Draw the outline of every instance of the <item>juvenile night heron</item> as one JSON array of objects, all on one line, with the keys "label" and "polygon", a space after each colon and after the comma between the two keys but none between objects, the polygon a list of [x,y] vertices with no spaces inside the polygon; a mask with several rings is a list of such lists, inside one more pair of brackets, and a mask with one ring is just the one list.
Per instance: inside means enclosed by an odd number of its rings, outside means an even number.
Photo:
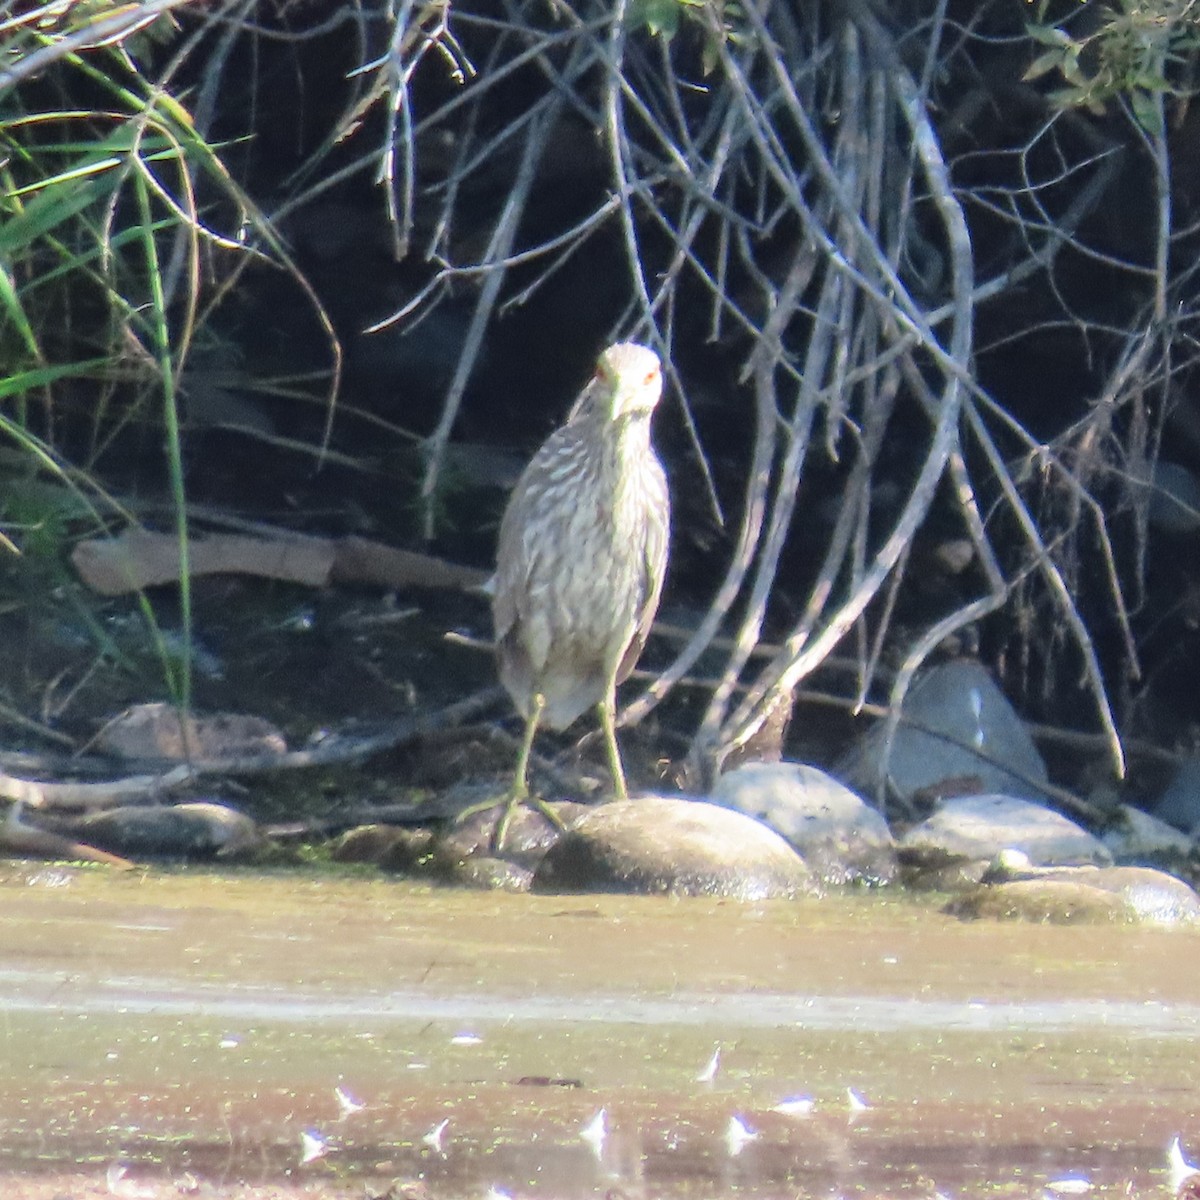
[{"label": "juvenile night heron", "polygon": [[593,705],[598,705],[614,793],[623,799],[628,793],[615,735],[615,688],[632,670],[642,650],[658,604],[666,566],[669,535],[669,498],[665,474],[650,442],[650,420],[662,393],[661,365],[654,351],[638,344],[622,343],[608,347],[599,357],[594,375],[576,400],[565,423],[546,440],[521,475],[503,517],[499,535],[493,609],[499,676],[525,721],[525,731],[506,808],[497,827],[497,843],[515,807],[528,798],[528,765],[534,735],[541,724],[562,731]]}]

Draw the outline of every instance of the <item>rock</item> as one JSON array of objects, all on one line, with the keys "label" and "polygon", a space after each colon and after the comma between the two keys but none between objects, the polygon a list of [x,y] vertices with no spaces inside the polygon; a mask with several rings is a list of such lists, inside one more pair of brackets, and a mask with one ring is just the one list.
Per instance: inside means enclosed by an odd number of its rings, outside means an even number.
[{"label": "rock", "polygon": [[[1038,801],[1047,799],[1042,786],[1049,782],[1046,767],[1023,723],[984,667],[967,659],[937,665],[922,675],[907,694],[902,711],[907,722],[898,727],[886,765],[887,791],[908,802],[916,792],[936,793],[942,782],[972,780],[972,792],[1002,794]],[[886,727],[880,722],[840,762],[832,773],[864,797],[877,795],[885,767]]]},{"label": "rock", "polygon": [[716,896],[747,900],[795,896],[816,891],[816,882],[809,868],[783,838],[756,820],[715,804],[669,797],[647,796],[603,805],[587,812],[551,847],[534,872],[533,890],[541,892],[591,891]]},{"label": "rock", "polygon": [[1029,801],[1002,795],[958,797],[943,802],[937,813],[910,829],[899,841],[900,859],[908,870],[918,874],[934,872],[934,877],[914,880],[924,886],[954,886],[954,869],[962,876],[958,884],[978,882],[990,862],[1006,849],[1020,850],[1034,865],[1051,866],[1084,864],[1111,865],[1113,856],[1101,841],[1061,814]]},{"label": "rock", "polygon": [[1200,757],[1192,757],[1182,763],[1159,799],[1153,810],[1153,816],[1189,834],[1200,828]]},{"label": "rock", "polygon": [[[493,830],[502,808],[485,809],[440,831],[425,827],[372,824],[349,829],[337,842],[331,854],[335,861],[372,863],[384,870],[478,889],[528,891],[534,866],[562,834],[540,811],[523,806],[514,811],[505,840],[503,858],[491,855]],[[588,807],[563,801],[552,806],[565,824]]]},{"label": "rock", "polygon": [[1186,861],[1193,850],[1193,839],[1166,822],[1133,806],[1121,805],[1116,822],[1104,832],[1102,839],[1118,863],[1172,863]]},{"label": "rock", "polygon": [[[514,812],[505,835],[502,857],[506,860],[529,870],[536,867],[550,847],[558,841],[562,833],[538,809],[523,805]],[[472,814],[464,819],[450,824],[438,838],[436,855],[442,864],[456,864],[478,855],[491,855],[495,826],[503,811],[503,806],[499,805]],[[590,806],[568,801],[557,801],[548,805],[565,826],[569,826],[583,814],[591,811]]]},{"label": "rock", "polygon": [[331,851],[333,861],[344,863],[357,863],[378,865],[390,870],[403,871],[408,869],[423,856],[431,852],[434,841],[434,833],[427,829],[385,824],[369,824],[348,829],[335,842]]},{"label": "rock", "polygon": [[824,886],[840,886],[848,883],[885,884],[893,880],[897,871],[895,844],[884,817],[849,789],[816,767],[792,762],[766,763],[747,763],[722,775],[710,797],[713,802],[757,818],[787,840],[816,874]]},{"label": "rock", "polygon": [[1026,880],[1002,884],[982,885],[950,901],[943,909],[947,914],[965,919],[1019,920],[1047,924],[1107,923],[1124,920],[1124,905],[1120,897],[1109,892],[1093,889],[1078,881]]},{"label": "rock", "polygon": [[286,739],[279,730],[263,718],[251,715],[228,713],[188,717],[186,745],[177,710],[166,702],[134,706],[107,723],[96,736],[95,743],[101,751],[121,758],[217,761],[223,759],[264,755],[281,755],[287,751]]},{"label": "rock", "polygon": [[1091,887],[1112,892],[1122,897],[1130,919],[1149,924],[1170,926],[1200,923],[1200,898],[1192,887],[1180,879],[1166,872],[1146,867],[1121,866],[1101,869],[1096,872],[1097,878],[1089,878],[1085,881]]},{"label": "rock", "polygon": [[530,890],[533,871],[508,860],[489,855],[479,854],[451,864],[443,877],[445,882],[459,886],[492,891],[525,892]]},{"label": "rock", "polygon": [[1182,465],[1160,459],[1154,464],[1150,485],[1148,519],[1151,526],[1166,533],[1177,535],[1194,533],[1200,526],[1200,483],[1192,472]]},{"label": "rock", "polygon": [[1194,926],[1200,922],[1200,897],[1187,883],[1165,872],[1143,867],[1010,868],[1004,873],[1014,876],[987,883],[947,904],[945,911],[964,918],[1012,919],[1061,924],[1125,922],[1166,927]]},{"label": "rock", "polygon": [[[166,806],[122,806],[72,819],[55,818],[52,828],[107,851],[130,857],[207,858],[235,858],[256,855],[267,843],[258,826],[251,818],[226,805],[212,802],[190,802]],[[46,822],[46,815],[38,814],[39,825]]]}]

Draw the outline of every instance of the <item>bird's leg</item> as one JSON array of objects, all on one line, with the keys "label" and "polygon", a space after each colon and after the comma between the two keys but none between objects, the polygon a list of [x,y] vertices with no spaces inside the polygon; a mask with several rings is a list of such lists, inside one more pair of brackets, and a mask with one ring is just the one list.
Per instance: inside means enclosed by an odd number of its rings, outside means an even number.
[{"label": "bird's leg", "polygon": [[497,853],[502,850],[505,836],[514,813],[520,805],[527,804],[535,808],[558,830],[564,829],[563,821],[555,811],[543,801],[529,795],[528,780],[528,769],[534,739],[545,704],[545,696],[536,692],[531,699],[531,709],[526,721],[524,734],[519,752],[512,782],[507,792],[497,800],[491,800],[465,808],[457,817],[460,822],[476,813],[503,806],[492,833],[492,850]]},{"label": "bird's leg", "polygon": [[522,804],[527,804],[537,809],[553,826],[561,831],[565,828],[562,820],[552,808],[539,798],[530,796],[528,785],[528,767],[534,739],[546,701],[543,693],[537,692],[531,698],[531,710],[527,719],[525,732],[515,768],[513,782],[504,801],[504,808],[497,821],[492,838],[493,848],[497,853],[501,851],[508,826],[517,808]]},{"label": "bird's leg", "polygon": [[605,696],[598,705],[608,763],[612,777],[615,798],[628,799],[628,791],[615,733],[615,713],[616,709],[615,688],[615,680],[610,677],[606,689]]},{"label": "bird's leg", "polygon": [[515,804],[528,797],[528,767],[535,735],[545,704],[545,696],[539,692],[533,695],[531,702],[531,710],[526,720],[524,735],[518,756],[512,785],[509,792],[510,802]]}]

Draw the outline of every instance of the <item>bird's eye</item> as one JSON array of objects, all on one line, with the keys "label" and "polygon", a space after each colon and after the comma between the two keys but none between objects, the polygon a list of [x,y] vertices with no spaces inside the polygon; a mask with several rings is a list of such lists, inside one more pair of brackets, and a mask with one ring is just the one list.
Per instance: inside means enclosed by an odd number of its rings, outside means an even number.
[{"label": "bird's eye", "polygon": [[659,378],[661,373],[657,368],[647,373],[644,382],[647,386],[652,384]]}]

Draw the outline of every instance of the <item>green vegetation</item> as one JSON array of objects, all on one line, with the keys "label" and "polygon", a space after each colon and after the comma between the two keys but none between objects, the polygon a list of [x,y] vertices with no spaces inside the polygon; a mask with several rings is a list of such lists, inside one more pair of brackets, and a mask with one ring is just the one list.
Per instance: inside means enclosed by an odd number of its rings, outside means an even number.
[{"label": "green vegetation", "polygon": [[[181,387],[191,348],[245,258],[279,248],[273,233],[231,178],[218,148],[202,135],[184,97],[172,94],[171,79],[187,46],[154,78],[140,64],[178,41],[181,29],[168,12],[182,2],[131,6],[90,1],[23,10],[5,4],[6,61],[0,75],[0,399],[6,401],[0,426],[27,461],[9,480],[4,514],[13,524],[12,549],[64,563],[70,537],[136,518],[106,487],[106,473],[126,440],[140,431],[165,446],[165,476],[180,553],[181,654],[167,652],[148,603],[141,602],[171,696],[186,710],[191,697],[189,531],[181,421]],[[61,518],[63,506],[31,519],[19,511],[19,498],[38,475],[50,475],[79,500],[70,527]],[[259,229],[260,247],[252,252],[237,230]]]},{"label": "green vegetation", "polygon": [[1039,0],[1035,6],[1036,20],[1028,25],[1029,35],[1044,48],[1024,74],[1029,81],[1057,72],[1065,85],[1050,96],[1062,106],[1086,108],[1099,115],[1113,99],[1126,99],[1141,126],[1152,135],[1164,133],[1163,100],[1188,101],[1200,85],[1200,9],[1195,0],[1116,0],[1111,4],[1079,4],[1067,13],[1049,0]]}]

